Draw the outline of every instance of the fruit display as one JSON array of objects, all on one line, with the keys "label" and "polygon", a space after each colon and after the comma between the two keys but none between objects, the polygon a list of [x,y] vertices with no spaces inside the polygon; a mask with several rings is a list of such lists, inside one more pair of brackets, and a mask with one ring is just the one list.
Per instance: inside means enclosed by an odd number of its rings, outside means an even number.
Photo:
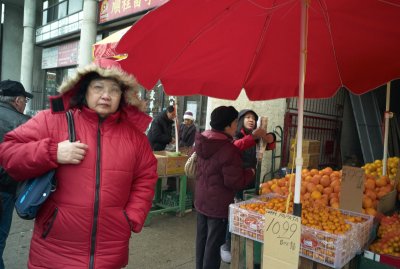
[{"label": "fruit display", "polygon": [[[322,205],[329,206],[335,208],[339,208],[341,184],[342,178],[342,171],[335,171],[329,167],[320,170],[314,169],[303,169],[301,175],[302,179],[301,186],[301,202],[304,203],[308,201]],[[393,157],[388,159],[388,176],[381,176],[382,164],[382,160],[377,160],[373,163],[366,164],[363,168],[365,172],[364,185],[364,190],[362,202],[362,213],[374,216],[377,214],[377,207],[380,199],[395,189],[395,184],[394,179],[397,173],[397,169],[399,162],[399,157]],[[279,179],[273,179],[261,184],[260,189],[260,194],[268,194],[273,193],[279,195],[286,196],[294,192],[295,174],[288,174],[284,177]],[[397,188],[400,193],[400,184],[397,184]]]},{"label": "fruit display", "polygon": [[398,214],[395,214],[391,216],[384,216],[381,220],[377,235],[378,239],[373,242],[370,246],[369,249],[374,252],[380,254],[386,254],[394,256],[400,257],[400,218]]},{"label": "fruit display", "polygon": [[[303,203],[302,218],[301,250],[300,255],[335,268],[344,266],[367,241],[372,228],[372,223],[373,217],[366,215],[327,207],[322,205],[309,202]],[[287,199],[283,197],[278,197],[275,195],[270,194],[239,203],[230,205],[230,231],[237,234],[263,243],[264,236],[265,212],[269,209],[280,212],[286,212],[286,207],[288,207],[288,212],[292,211],[293,203],[291,200],[287,205]]]},{"label": "fruit display", "polygon": [[[382,164],[382,160],[376,160],[372,163],[367,163],[361,168],[364,169],[366,175],[369,175],[376,178],[380,176],[382,176],[383,165]],[[394,179],[397,173],[398,166],[400,157],[391,157],[387,159],[387,176],[392,180]]]}]

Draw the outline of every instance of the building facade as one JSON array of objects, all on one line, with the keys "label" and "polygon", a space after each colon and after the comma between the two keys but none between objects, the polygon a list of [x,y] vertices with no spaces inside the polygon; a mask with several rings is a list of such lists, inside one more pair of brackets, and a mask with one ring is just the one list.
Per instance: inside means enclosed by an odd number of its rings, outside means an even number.
[{"label": "building facade", "polygon": [[[64,79],[74,73],[77,66],[89,64],[94,58],[93,44],[120,30],[132,25],[147,12],[163,4],[167,0],[105,0],[101,1],[91,0],[15,0],[2,1],[2,9],[4,13],[1,31],[2,40],[1,67],[1,79],[14,79],[22,82],[28,91],[34,93],[34,98],[27,107],[26,113],[33,115],[40,110],[49,108],[48,96],[57,95],[57,89]],[[177,104],[180,120],[186,109],[193,110],[199,129],[204,130],[205,126],[207,103],[207,97],[201,96],[173,97],[165,95],[162,85],[158,84],[154,89],[146,90],[142,88],[141,97],[149,101],[148,114],[154,117],[170,104]]]}]

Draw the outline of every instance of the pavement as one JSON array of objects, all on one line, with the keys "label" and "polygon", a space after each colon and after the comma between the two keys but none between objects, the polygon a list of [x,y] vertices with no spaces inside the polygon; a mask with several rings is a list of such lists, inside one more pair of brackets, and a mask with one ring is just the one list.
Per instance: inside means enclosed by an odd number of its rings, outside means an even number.
[{"label": "pavement", "polygon": [[[138,234],[132,233],[132,237],[130,241],[130,248],[129,265],[125,268],[132,269],[195,269],[195,246],[196,216],[196,212],[189,212],[182,217],[178,217],[174,215],[170,214],[161,215],[153,217],[149,226],[143,228],[142,232]],[[23,220],[14,214],[12,226],[3,257],[6,269],[21,269],[26,268],[29,251],[30,240],[32,235],[33,225],[33,221]],[[226,269],[230,268],[228,264],[221,262],[221,269]]]}]

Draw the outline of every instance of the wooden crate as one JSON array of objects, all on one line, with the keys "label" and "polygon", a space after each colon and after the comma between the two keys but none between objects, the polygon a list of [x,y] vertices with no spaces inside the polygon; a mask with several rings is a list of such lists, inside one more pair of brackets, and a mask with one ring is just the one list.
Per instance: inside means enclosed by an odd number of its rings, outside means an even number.
[{"label": "wooden crate", "polygon": [[184,167],[188,157],[187,155],[175,156],[168,156],[168,152],[164,151],[155,151],[153,152],[158,162],[157,167],[157,172],[159,176],[181,175],[184,174]]}]

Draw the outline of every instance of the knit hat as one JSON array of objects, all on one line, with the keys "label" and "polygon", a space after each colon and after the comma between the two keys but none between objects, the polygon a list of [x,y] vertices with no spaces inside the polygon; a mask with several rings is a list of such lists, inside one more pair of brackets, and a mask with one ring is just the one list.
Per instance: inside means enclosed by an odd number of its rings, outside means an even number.
[{"label": "knit hat", "polygon": [[32,99],[33,97],[34,96],[30,93],[25,91],[25,89],[21,83],[17,81],[9,80],[4,80],[0,82],[0,95],[7,96],[22,96],[27,97]]},{"label": "knit hat", "polygon": [[230,126],[233,121],[238,118],[238,111],[232,106],[221,106],[214,109],[211,114],[211,119],[210,124],[213,129],[221,131],[224,131],[225,127]]},{"label": "knit hat", "polygon": [[193,113],[189,110],[188,110],[184,113],[183,118],[184,120],[187,119],[194,121]]}]

